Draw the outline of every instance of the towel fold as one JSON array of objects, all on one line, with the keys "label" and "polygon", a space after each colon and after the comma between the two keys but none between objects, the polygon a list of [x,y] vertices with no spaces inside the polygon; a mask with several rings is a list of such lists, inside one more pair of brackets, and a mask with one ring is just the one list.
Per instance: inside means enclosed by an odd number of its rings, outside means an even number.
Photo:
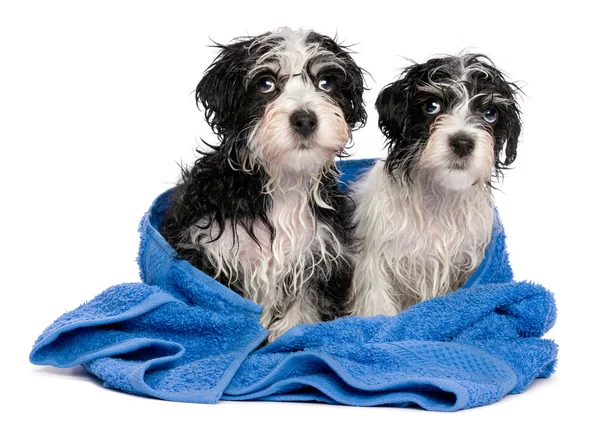
[{"label": "towel fold", "polygon": [[[258,324],[262,307],[243,298],[181,259],[158,232],[169,198],[168,192],[157,198],[140,224],[141,241],[138,259],[142,282],[114,286],[74,310],[63,315],[45,330],[33,347],[30,358],[33,364],[70,367],[80,364],[110,387],[134,394],[184,402],[215,403],[219,400],[246,400],[315,401],[363,406],[382,405],[406,406],[415,405],[428,410],[450,411],[488,404],[496,401],[506,394],[522,392],[534,379],[551,376],[556,362],[557,348],[556,343],[541,338],[554,324],[556,313],[553,295],[541,286],[527,282],[515,282],[508,260],[503,229],[497,215],[490,244],[483,262],[463,288],[447,295],[420,303],[393,317],[350,317],[313,325],[299,325],[271,343],[259,349],[268,332]],[[340,162],[344,186],[373,164],[372,159]]]}]

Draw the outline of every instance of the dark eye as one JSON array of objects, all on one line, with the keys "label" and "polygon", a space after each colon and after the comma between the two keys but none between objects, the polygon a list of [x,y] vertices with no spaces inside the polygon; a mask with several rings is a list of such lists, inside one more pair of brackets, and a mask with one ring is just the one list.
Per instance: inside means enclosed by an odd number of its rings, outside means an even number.
[{"label": "dark eye", "polygon": [[483,112],[483,116],[484,120],[490,124],[492,124],[496,122],[498,118],[498,112],[496,108],[492,107],[490,107]]},{"label": "dark eye", "polygon": [[333,89],[333,81],[328,77],[323,77],[319,79],[318,83],[318,87],[319,89],[328,93],[332,91]]},{"label": "dark eye", "polygon": [[257,88],[259,92],[265,94],[273,92],[276,88],[276,84],[274,79],[270,76],[266,76],[259,79]]},{"label": "dark eye", "polygon": [[435,99],[431,98],[424,102],[423,107],[424,111],[429,115],[434,115],[438,114],[441,110],[441,105],[439,101]]}]

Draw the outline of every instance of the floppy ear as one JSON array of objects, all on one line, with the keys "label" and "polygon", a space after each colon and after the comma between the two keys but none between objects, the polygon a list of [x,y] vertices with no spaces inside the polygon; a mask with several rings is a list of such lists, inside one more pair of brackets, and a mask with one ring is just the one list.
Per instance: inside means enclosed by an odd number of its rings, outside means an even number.
[{"label": "floppy ear", "polygon": [[[495,85],[495,92],[499,93],[501,97],[505,99],[506,105],[501,105],[500,114],[502,124],[501,134],[495,149],[497,165],[500,169],[508,166],[515,161],[517,154],[517,148],[522,125],[518,103],[519,96],[522,91],[518,85],[507,80],[503,72],[496,68],[486,56],[478,55],[477,57],[488,61],[487,63],[482,62],[486,73]],[[504,147],[505,158],[503,162],[499,160]]]},{"label": "floppy ear", "polygon": [[235,122],[245,90],[244,77],[245,70],[244,66],[248,53],[248,41],[242,41],[228,45],[216,45],[221,51],[206,71],[196,88],[195,95],[198,107],[203,106],[206,120],[216,134],[223,134],[235,127]]},{"label": "floppy ear", "polygon": [[421,70],[421,65],[415,64],[405,70],[401,78],[383,88],[379,94],[375,104],[379,117],[379,127],[387,139],[388,155],[385,162],[385,168],[392,177],[398,176],[402,179],[407,178],[410,182],[411,176],[411,171],[417,158],[415,151],[419,145],[413,140],[418,136],[422,128],[420,124],[415,124],[414,101]]},{"label": "floppy ear", "polygon": [[516,104],[512,104],[507,113],[508,120],[507,129],[507,135],[505,151],[505,159],[502,165],[507,166],[513,163],[517,155],[517,149],[519,138],[521,131],[521,121],[519,111],[516,106]]},{"label": "floppy ear", "polygon": [[389,139],[388,146],[390,150],[402,141],[408,116],[410,99],[411,99],[412,82],[404,78],[388,85],[381,90],[376,100],[375,106],[379,116],[378,124],[384,135]]},{"label": "floppy ear", "polygon": [[345,80],[342,85],[341,91],[343,95],[350,104],[347,108],[343,109],[348,124],[353,128],[358,128],[364,126],[367,120],[367,114],[363,97],[365,89],[364,70],[359,67],[351,56],[347,48],[337,45],[332,39],[332,43],[338,48],[337,56],[344,61],[345,76]]},{"label": "floppy ear", "polygon": [[363,98],[363,94],[365,89],[363,71],[355,62],[352,58],[348,55],[345,65],[346,75],[346,80],[342,92],[352,105],[352,107],[346,110],[346,120],[351,127],[356,128],[364,126],[367,120],[367,114]]}]

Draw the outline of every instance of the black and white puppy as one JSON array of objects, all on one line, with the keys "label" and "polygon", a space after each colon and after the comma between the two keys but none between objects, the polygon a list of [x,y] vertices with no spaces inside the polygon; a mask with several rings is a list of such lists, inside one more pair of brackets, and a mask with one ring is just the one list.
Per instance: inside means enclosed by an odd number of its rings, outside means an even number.
[{"label": "black and white puppy", "polygon": [[297,31],[284,28],[256,37],[241,38],[228,45],[219,45],[220,52],[196,88],[197,103],[205,108],[205,118],[219,138],[219,144],[204,152],[191,169],[183,172],[182,182],[176,187],[162,230],[163,234],[180,256],[245,297],[264,306],[260,324],[269,329],[269,340],[273,340],[295,325],[332,319],[345,313],[353,268],[351,251],[353,243],[352,200],[338,189],[335,159],[343,155],[353,129],[365,124],[366,116],[362,95],[364,88],[363,72],[353,60],[348,50],[329,37],[313,32]]},{"label": "black and white puppy", "polygon": [[353,282],[351,303],[353,314],[365,316],[396,314],[414,304],[459,289],[481,262],[490,239],[494,220],[491,183],[516,158],[517,144],[521,129],[520,113],[516,101],[519,90],[485,56],[469,54],[460,56],[438,58],[407,67],[399,79],[382,90],[376,101],[380,127],[387,139],[389,154],[385,160],[376,164],[355,186],[357,236],[362,253],[358,259]]}]

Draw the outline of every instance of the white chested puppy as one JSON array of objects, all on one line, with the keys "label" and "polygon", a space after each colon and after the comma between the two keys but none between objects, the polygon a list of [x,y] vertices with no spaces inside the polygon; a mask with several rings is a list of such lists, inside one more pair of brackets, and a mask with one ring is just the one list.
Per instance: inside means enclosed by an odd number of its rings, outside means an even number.
[{"label": "white chested puppy", "polygon": [[518,87],[508,81],[489,59],[480,55],[438,58],[408,67],[397,81],[385,87],[376,100],[380,128],[388,139],[389,156],[383,161],[379,162],[354,185],[353,192],[356,204],[357,239],[362,253],[358,259],[351,290],[351,309],[353,315],[372,316],[380,314],[393,315],[421,301],[448,293],[461,287],[482,261],[491,236],[494,215],[490,182],[515,160],[521,124],[516,98]]},{"label": "white chested puppy", "polygon": [[181,181],[172,192],[171,203],[161,229],[164,236],[181,257],[245,297],[263,306],[260,323],[269,330],[269,342],[298,324],[315,323],[345,315],[353,266],[352,200],[338,188],[336,158],[344,155],[353,130],[363,125],[366,119],[362,95],[364,88],[363,72],[346,48],[327,36],[314,32],[283,28],[259,36],[239,38],[230,44],[218,46],[221,51],[204,74],[196,89],[197,103],[205,110],[205,117],[218,138],[218,144],[203,152],[190,169],[183,172]]}]

